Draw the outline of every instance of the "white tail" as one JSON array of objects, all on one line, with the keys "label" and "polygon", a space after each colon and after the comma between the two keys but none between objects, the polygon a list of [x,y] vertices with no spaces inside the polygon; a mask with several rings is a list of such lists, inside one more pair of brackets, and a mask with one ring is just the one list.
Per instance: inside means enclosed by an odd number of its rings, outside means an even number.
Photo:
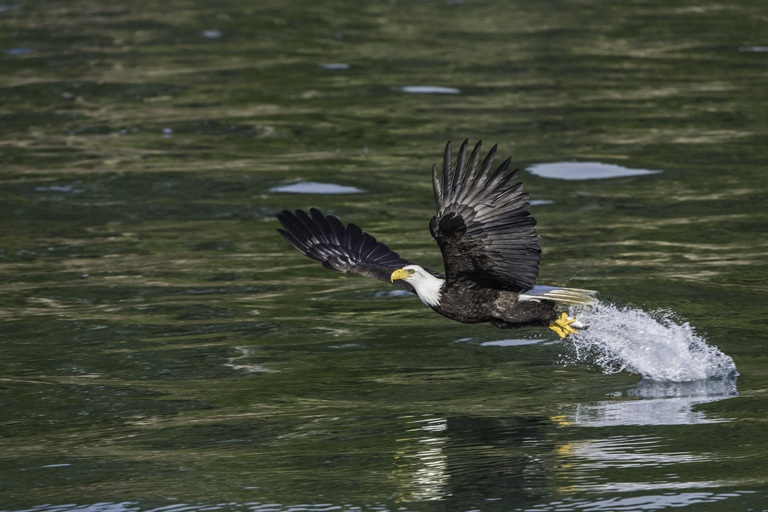
[{"label": "white tail", "polygon": [[594,296],[598,291],[572,288],[563,288],[543,286],[536,286],[517,297],[522,301],[534,301],[547,300],[554,301],[559,303],[575,305],[584,305],[589,306],[597,304],[598,300]]}]

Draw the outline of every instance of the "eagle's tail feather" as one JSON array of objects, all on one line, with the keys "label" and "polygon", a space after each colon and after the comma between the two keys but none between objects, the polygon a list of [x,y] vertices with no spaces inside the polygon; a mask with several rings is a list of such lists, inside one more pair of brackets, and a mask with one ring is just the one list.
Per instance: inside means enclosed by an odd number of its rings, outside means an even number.
[{"label": "eagle's tail feather", "polygon": [[589,306],[597,304],[598,300],[593,296],[598,292],[593,290],[570,288],[564,288],[544,286],[536,286],[531,289],[519,295],[519,300],[524,301],[533,301],[548,300],[564,304]]}]

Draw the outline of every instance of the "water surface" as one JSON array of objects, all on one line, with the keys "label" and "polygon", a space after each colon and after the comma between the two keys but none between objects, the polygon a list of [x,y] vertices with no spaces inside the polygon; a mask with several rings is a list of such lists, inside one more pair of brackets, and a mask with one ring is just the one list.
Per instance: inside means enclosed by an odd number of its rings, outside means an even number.
[{"label": "water surface", "polygon": [[527,170],[537,176],[548,178],[570,180],[604,179],[609,178],[637,176],[660,173],[661,171],[656,170],[636,169],[627,168],[619,165],[598,162],[554,162],[550,163],[537,164],[530,166]]},{"label": "water surface", "polygon": [[[749,0],[731,4],[621,2],[540,3],[487,1],[383,2],[106,2],[17,2],[0,7],[0,181],[0,278],[0,401],[0,511],[291,510],[555,511],[576,510],[763,510],[768,502],[765,301],[768,252],[765,179],[768,118],[766,3]],[[440,255],[426,228],[433,213],[430,174],[448,139],[482,139],[522,170],[544,162],[600,162],[661,173],[574,181],[524,174],[544,250],[540,283],[597,289],[601,303],[593,336],[562,342],[546,328],[515,331],[452,323],[384,283],[331,273],[294,251],[275,231],[278,210],[315,207],[362,226],[410,260],[440,270]],[[315,188],[305,195],[275,188],[302,182],[354,187],[356,194]]]}]

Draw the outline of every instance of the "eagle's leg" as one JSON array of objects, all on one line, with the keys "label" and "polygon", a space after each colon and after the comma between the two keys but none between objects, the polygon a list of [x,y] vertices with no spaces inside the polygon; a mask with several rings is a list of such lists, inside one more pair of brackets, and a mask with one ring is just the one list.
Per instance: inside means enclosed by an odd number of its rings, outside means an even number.
[{"label": "eagle's leg", "polygon": [[[580,332],[574,328],[576,327],[583,328],[584,326],[576,321],[576,319],[567,315],[567,313],[563,312],[560,317],[549,323],[549,328],[555,331],[561,338],[565,338],[569,334],[577,334]],[[571,324],[577,324],[572,326]]]}]

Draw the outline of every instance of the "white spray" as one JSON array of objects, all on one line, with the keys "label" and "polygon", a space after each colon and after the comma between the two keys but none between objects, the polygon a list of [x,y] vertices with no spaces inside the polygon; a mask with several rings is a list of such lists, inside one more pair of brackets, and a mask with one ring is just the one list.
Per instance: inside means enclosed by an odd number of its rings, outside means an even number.
[{"label": "white spray", "polygon": [[732,358],[706,342],[687,322],[681,323],[673,319],[670,312],[661,311],[650,314],[644,311],[627,307],[619,308],[613,305],[601,303],[594,308],[574,309],[571,314],[590,327],[570,337],[577,361],[588,361],[598,365],[607,374],[625,371],[641,374],[645,378],[655,381],[682,382],[737,376],[736,368]]}]

